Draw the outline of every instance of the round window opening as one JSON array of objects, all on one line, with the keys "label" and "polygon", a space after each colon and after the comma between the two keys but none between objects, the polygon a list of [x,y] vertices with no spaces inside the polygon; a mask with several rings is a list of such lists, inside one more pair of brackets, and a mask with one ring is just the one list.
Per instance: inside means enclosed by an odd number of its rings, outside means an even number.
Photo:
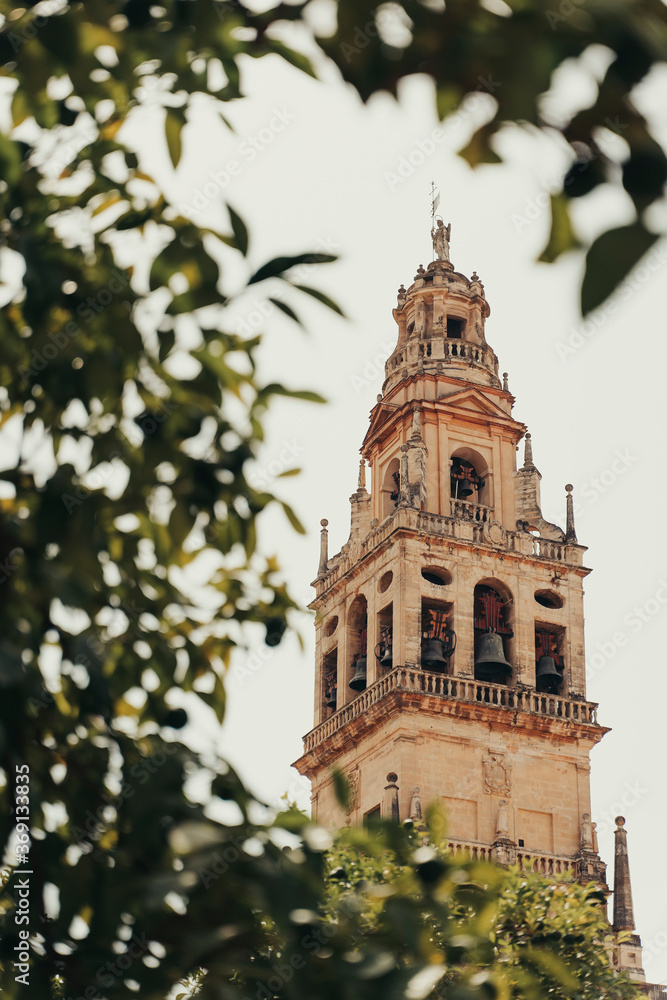
[{"label": "round window opening", "polygon": [[553,591],[547,590],[539,590],[535,592],[534,597],[537,603],[544,607],[552,609],[559,609],[563,607],[564,602],[562,597]]},{"label": "round window opening", "polygon": [[335,631],[338,625],[338,616],[334,616],[328,620],[325,626],[325,634],[327,637],[332,635]]},{"label": "round window opening", "polygon": [[383,593],[388,590],[392,583],[393,579],[393,571],[388,571],[382,575],[379,581],[378,587],[380,592]]},{"label": "round window opening", "polygon": [[445,586],[451,584],[453,575],[444,569],[428,567],[421,570],[422,578],[428,582],[437,586]]}]

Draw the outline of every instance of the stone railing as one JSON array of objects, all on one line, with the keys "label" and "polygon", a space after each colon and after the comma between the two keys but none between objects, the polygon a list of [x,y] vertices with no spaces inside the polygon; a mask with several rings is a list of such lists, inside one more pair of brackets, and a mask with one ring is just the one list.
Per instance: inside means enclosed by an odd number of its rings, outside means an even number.
[{"label": "stone railing", "polygon": [[575,867],[575,862],[572,858],[568,858],[564,856],[557,856],[534,852],[519,848],[516,853],[516,863],[524,870],[531,870],[535,872],[547,875],[558,874],[564,874]]},{"label": "stone railing", "polygon": [[450,512],[452,517],[475,522],[490,522],[493,518],[493,508],[465,500],[452,498],[450,501]]},{"label": "stone railing", "polygon": [[496,542],[484,537],[485,526],[492,521],[494,512],[492,508],[462,500],[451,500],[451,515],[442,515],[417,510],[410,507],[398,507],[383,521],[369,532],[365,540],[348,543],[340,552],[329,560],[327,573],[315,583],[319,594],[331,586],[361,559],[380,545],[394,532],[402,528],[426,532],[456,539],[471,540],[476,544],[488,544],[504,550],[529,556],[582,566],[583,547],[536,537],[526,532],[503,530]]},{"label": "stone railing", "polygon": [[[516,848],[508,846],[507,852],[509,863],[518,865],[522,870],[531,871],[546,875],[564,874],[575,868],[576,859],[561,855],[554,855],[530,851],[523,848]],[[493,860],[493,848],[478,842],[458,840],[448,840],[447,847],[453,854],[464,854],[476,860],[489,861]]]},{"label": "stone railing", "polygon": [[475,842],[467,841],[449,840],[446,845],[450,852],[454,854],[465,854],[475,860],[488,861],[492,861],[492,848],[488,846]]},{"label": "stone railing", "polygon": [[401,349],[394,352],[386,362],[385,371],[387,379],[404,365],[414,365],[421,362],[424,371],[434,371],[438,362],[444,363],[461,360],[481,365],[498,375],[498,361],[494,351],[487,345],[480,345],[456,338],[447,338],[437,334],[426,340],[411,339]]},{"label": "stone railing", "polygon": [[367,688],[359,695],[310,732],[304,739],[304,751],[308,752],[393,692],[417,693],[453,701],[473,703],[588,725],[597,725],[597,703],[574,700],[529,689],[518,689],[409,667],[396,667]]},{"label": "stone railing", "polygon": [[566,544],[560,542],[532,536],[532,554],[541,558],[547,558],[562,561],[565,559]]}]

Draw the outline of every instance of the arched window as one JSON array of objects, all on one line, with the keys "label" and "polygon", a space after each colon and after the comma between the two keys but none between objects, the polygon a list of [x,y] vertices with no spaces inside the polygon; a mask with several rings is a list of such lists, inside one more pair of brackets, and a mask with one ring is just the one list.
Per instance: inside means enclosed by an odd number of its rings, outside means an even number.
[{"label": "arched window", "polygon": [[480,583],[474,589],[474,641],[475,655],[474,670],[476,679],[498,684],[506,684],[510,682],[513,671],[510,661],[512,652],[510,642],[513,637],[513,631],[511,627],[511,599],[496,587],[485,583]]},{"label": "arched window", "polygon": [[490,507],[493,506],[490,471],[488,464],[484,457],[473,449],[463,446],[452,453],[450,461],[450,497],[455,500],[461,500]]},{"label": "arched window", "polygon": [[349,686],[354,697],[365,689],[367,677],[367,602],[364,595],[359,594],[355,597],[350,606],[348,614],[347,634],[348,650],[348,660],[351,670]]},{"label": "arched window", "polygon": [[382,500],[382,518],[383,520],[391,514],[398,504],[400,488],[400,462],[398,458],[394,458],[389,463],[386,469],[381,490]]}]

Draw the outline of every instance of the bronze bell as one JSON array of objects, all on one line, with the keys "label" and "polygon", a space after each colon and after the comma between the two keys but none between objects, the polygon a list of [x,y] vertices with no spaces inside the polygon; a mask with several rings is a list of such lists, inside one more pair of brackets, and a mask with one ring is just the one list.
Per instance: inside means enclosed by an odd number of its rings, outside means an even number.
[{"label": "bronze bell", "polygon": [[367,658],[366,654],[362,654],[357,659],[355,663],[356,671],[349,684],[349,687],[353,690],[361,692],[366,688],[367,682]]},{"label": "bronze bell", "polygon": [[432,638],[423,640],[421,658],[422,666],[430,670],[444,670],[447,666],[448,661],[443,654],[443,642],[437,639]]},{"label": "bronze bell", "polygon": [[380,660],[380,666],[387,669],[392,667],[392,644],[390,640],[387,644]]},{"label": "bronze bell", "polygon": [[331,708],[335,709],[337,704],[336,688],[331,688],[327,694],[325,704],[327,708]]},{"label": "bronze bell", "polygon": [[488,632],[481,635],[478,642],[478,650],[474,665],[476,679],[493,681],[498,673],[509,675],[512,673],[512,666],[505,658],[502,637],[494,632]]},{"label": "bronze bell", "polygon": [[458,490],[458,497],[466,499],[473,494],[473,490],[472,485],[469,479],[466,476],[460,483]]},{"label": "bronze bell", "polygon": [[537,663],[536,672],[536,686],[538,691],[554,694],[558,692],[562,678],[560,673],[557,668],[554,658],[549,655],[542,655]]}]

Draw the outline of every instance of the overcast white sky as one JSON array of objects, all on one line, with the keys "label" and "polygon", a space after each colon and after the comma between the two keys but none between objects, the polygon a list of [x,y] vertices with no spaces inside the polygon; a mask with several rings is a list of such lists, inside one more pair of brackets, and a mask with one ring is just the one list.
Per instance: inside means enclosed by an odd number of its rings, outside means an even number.
[{"label": "overcast white sky", "polygon": [[[598,822],[601,851],[613,879],[613,816],[626,815],[637,924],[644,942],[646,972],[652,981],[667,980],[667,860],[662,846],[667,819],[665,760],[667,573],[663,519],[667,481],[664,458],[664,296],[667,250],[637,274],[618,299],[613,313],[588,326],[578,348],[565,355],[562,347],[581,326],[577,306],[583,257],[573,253],[551,266],[534,263],[549,235],[544,193],[553,187],[564,152],[549,140],[514,127],[498,143],[508,163],[472,171],[455,153],[466,141],[485,105],[477,98],[448,128],[446,142],[426,144],[437,124],[428,80],[420,78],[403,87],[400,104],[382,95],[366,106],[326,68],[323,83],[311,80],[274,58],[244,65],[243,80],[249,98],[225,110],[238,132],[234,135],[204,110],[189,129],[187,150],[174,191],[183,206],[205,206],[196,217],[201,224],[226,219],[221,199],[229,199],[251,225],[253,267],[279,253],[328,248],[342,255],[340,262],[315,269],[303,279],[334,296],[351,319],[347,324],[313,302],[287,299],[308,323],[306,334],[275,309],[263,318],[260,291],[238,306],[232,325],[266,331],[260,373],[268,380],[319,390],[330,401],[326,407],[280,401],[271,411],[268,439],[255,472],[266,477],[297,465],[303,474],[277,484],[280,494],[295,505],[309,532],[297,538],[279,514],[265,524],[264,548],[278,554],[294,593],[307,604],[317,567],[320,517],[329,517],[330,551],[336,553],[349,534],[349,496],[356,486],[360,444],[383,376],[382,363],[396,340],[391,312],[399,284],[409,285],[419,264],[430,262],[429,191],[432,178],[441,189],[440,213],[452,226],[452,260],[458,270],[481,275],[492,312],[485,330],[517,399],[514,413],[532,431],[535,461],[541,472],[544,517],[564,524],[566,481],[575,484],[578,535],[594,573],[585,581],[589,699],[600,702],[599,721],[613,730],[592,755],[593,818]],[[308,785],[289,765],[301,753],[301,737],[312,727],[313,629],[304,615],[305,653],[292,636],[271,652],[259,640],[228,678],[229,712],[217,745],[260,797],[275,802],[285,790],[304,807],[309,803]],[[629,220],[628,203],[603,188],[574,214],[583,237]],[[642,96],[663,136],[667,130],[666,74],[657,74]],[[573,70],[564,77],[560,101],[585,103],[592,95],[593,82],[586,69]],[[408,159],[421,144],[427,155],[405,180],[394,181],[402,157]],[[605,65],[605,54],[598,52],[586,64],[594,69]]]}]

